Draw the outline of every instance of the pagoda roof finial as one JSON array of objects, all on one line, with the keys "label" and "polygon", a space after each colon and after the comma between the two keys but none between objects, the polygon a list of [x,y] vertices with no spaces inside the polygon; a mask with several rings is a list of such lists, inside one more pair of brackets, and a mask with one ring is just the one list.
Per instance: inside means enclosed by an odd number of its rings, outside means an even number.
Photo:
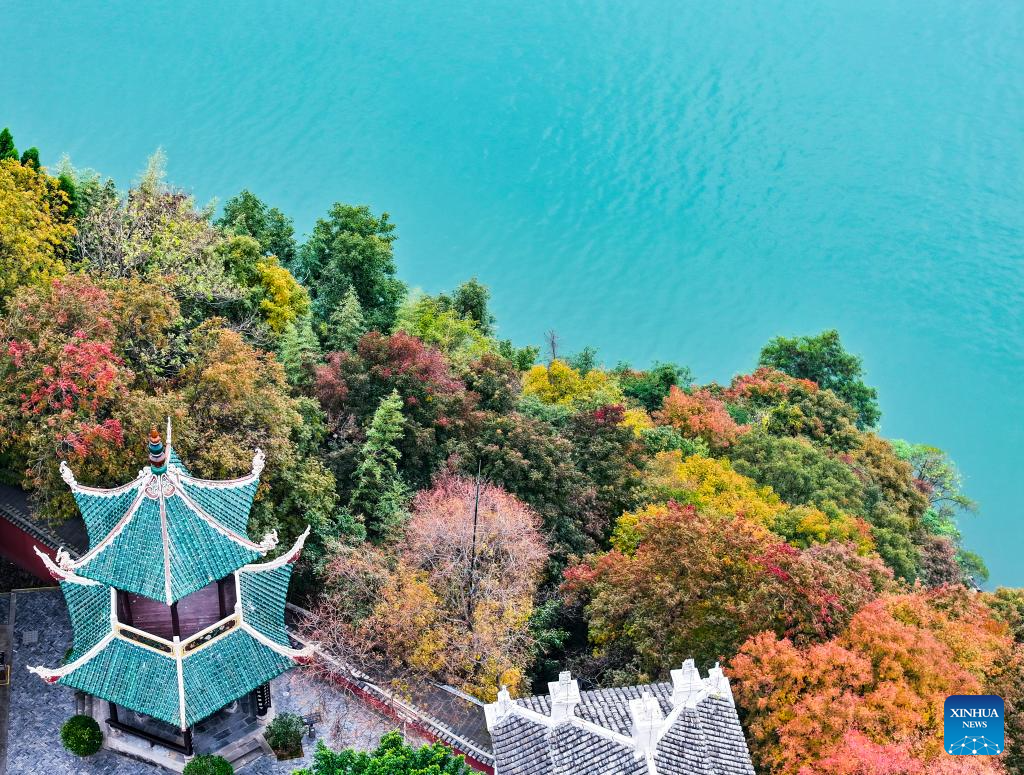
[{"label": "pagoda roof finial", "polygon": [[151,468],[154,474],[161,474],[165,472],[167,467],[167,454],[162,440],[155,424],[152,424],[148,442],[149,460]]}]

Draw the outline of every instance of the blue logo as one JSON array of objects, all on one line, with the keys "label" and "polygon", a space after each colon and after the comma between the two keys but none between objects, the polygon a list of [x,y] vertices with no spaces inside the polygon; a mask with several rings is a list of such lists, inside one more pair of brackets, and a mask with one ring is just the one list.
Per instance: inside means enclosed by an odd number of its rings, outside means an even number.
[{"label": "blue logo", "polygon": [[947,753],[955,755],[979,756],[1001,754],[1004,749],[1004,702],[1001,697],[994,695],[955,695],[946,698],[944,708],[944,746]]}]

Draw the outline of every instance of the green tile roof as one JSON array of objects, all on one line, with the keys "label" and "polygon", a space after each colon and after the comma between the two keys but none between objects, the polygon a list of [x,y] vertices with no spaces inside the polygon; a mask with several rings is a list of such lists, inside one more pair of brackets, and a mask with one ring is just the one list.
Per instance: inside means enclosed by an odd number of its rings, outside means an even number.
[{"label": "green tile roof", "polygon": [[[74,628],[74,647],[64,665],[55,669],[31,668],[46,680],[58,682],[178,726],[194,724],[253,689],[294,666],[296,658],[310,655],[310,649],[293,650],[285,625],[286,595],[294,563],[297,559],[308,530],[286,554],[270,562],[246,566],[238,571],[239,602],[236,612],[221,622],[226,626],[212,640],[192,649],[202,638],[183,641],[180,647],[154,637],[155,650],[138,644],[134,630],[115,630],[111,614],[112,588],[68,574],[61,584]],[[184,714],[179,701],[184,695]]]},{"label": "green tile roof", "polygon": [[259,482],[254,480],[247,484],[231,487],[220,486],[216,487],[199,486],[194,479],[182,477],[181,482],[187,495],[220,524],[230,530],[245,535],[247,531],[250,511]]},{"label": "green tile roof", "polygon": [[[60,683],[180,727],[181,723],[177,661],[120,638],[114,638],[96,656],[74,671],[60,678]],[[190,726],[214,713],[231,702],[293,667],[293,660],[268,648],[244,630],[235,630],[182,659],[182,683],[185,699],[185,725]]]},{"label": "green tile roof", "polygon": [[76,565],[75,570],[78,575],[124,590],[162,601],[166,599],[163,543],[159,501],[142,494],[140,502],[132,517],[117,536],[93,555],[92,551],[85,556],[86,561]]},{"label": "green tile roof", "polygon": [[261,572],[249,572],[242,570],[238,574],[241,603],[245,620],[262,634],[273,641],[286,646],[290,644],[285,626],[284,617],[277,613],[285,610],[287,592],[293,565],[286,564],[278,568]]},{"label": "green tile roof", "polygon": [[73,492],[77,505],[85,523],[89,539],[90,546],[96,545],[111,532],[138,496],[141,485],[141,479],[119,492],[110,495],[84,489],[75,489]]},{"label": "green tile roof", "polygon": [[293,667],[293,661],[262,644],[245,631],[235,630],[213,644],[183,659],[183,674],[186,703],[186,722],[191,725],[215,712],[228,703]]},{"label": "green tile roof", "polygon": [[207,522],[200,518],[178,494],[164,500],[169,541],[169,558],[172,600],[177,600],[229,574],[244,565],[258,558],[261,552],[243,547],[237,542],[227,539]]},{"label": "green tile roof", "polygon": [[251,475],[223,482],[198,479],[187,474],[173,448],[169,449],[167,469],[145,469],[142,476],[125,487],[107,490],[79,486],[65,465],[61,472],[69,483],[85,519],[90,538],[90,550],[80,558],[65,564],[64,568],[86,578],[170,604],[256,560],[274,546],[277,539],[269,535],[261,543],[251,540],[246,529],[262,466],[262,454],[257,451]]},{"label": "green tile roof", "polygon": [[114,638],[99,654],[79,668],[60,678],[60,683],[180,727],[179,699],[176,661],[120,638]]},{"label": "green tile roof", "polygon": [[69,664],[79,659],[106,637],[111,632],[111,589],[102,585],[91,585],[62,581],[60,585],[66,600],[73,627],[74,635],[73,649],[64,662]]}]

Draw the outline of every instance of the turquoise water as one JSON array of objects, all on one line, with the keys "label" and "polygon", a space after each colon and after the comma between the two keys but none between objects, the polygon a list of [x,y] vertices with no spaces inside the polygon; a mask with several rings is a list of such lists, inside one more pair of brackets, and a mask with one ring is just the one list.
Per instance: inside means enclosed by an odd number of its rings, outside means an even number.
[{"label": "turquoise water", "polygon": [[474,274],[492,287],[503,334],[526,343],[554,327],[569,350],[596,344],[607,362],[678,359],[705,381],[749,369],[768,337],[838,327],[849,347],[865,356],[870,381],[881,389],[884,433],[948,447],[959,461],[983,512],[963,525],[970,545],[987,557],[996,583],[1024,585],[1020,496],[1024,353],[1024,4],[991,1],[603,3],[199,3],[54,3],[43,13],[34,2],[4,2],[0,123],[12,126],[20,146],[38,144],[46,164],[68,151],[75,163],[129,181],[158,144],[169,153],[169,173],[204,201],[248,187],[293,215],[303,232],[336,199],[389,209],[400,228],[398,250],[404,279],[433,292]]}]

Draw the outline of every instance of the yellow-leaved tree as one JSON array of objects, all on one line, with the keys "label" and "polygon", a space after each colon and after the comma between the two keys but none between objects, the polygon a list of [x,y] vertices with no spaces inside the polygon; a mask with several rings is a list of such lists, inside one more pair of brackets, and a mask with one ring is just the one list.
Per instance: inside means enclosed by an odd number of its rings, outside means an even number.
[{"label": "yellow-leaved tree", "polygon": [[543,403],[562,406],[573,409],[604,406],[624,403],[625,399],[620,386],[613,375],[599,369],[591,369],[584,375],[563,361],[555,359],[548,366],[538,365],[531,368],[526,374],[523,381],[523,393],[527,396],[534,396]]},{"label": "yellow-leaved tree", "polygon": [[64,258],[66,247],[75,233],[74,226],[64,217],[68,207],[68,199],[55,180],[30,165],[23,165],[12,159],[0,161],[0,299],[4,298],[20,285],[40,284],[66,273],[67,267]]}]

